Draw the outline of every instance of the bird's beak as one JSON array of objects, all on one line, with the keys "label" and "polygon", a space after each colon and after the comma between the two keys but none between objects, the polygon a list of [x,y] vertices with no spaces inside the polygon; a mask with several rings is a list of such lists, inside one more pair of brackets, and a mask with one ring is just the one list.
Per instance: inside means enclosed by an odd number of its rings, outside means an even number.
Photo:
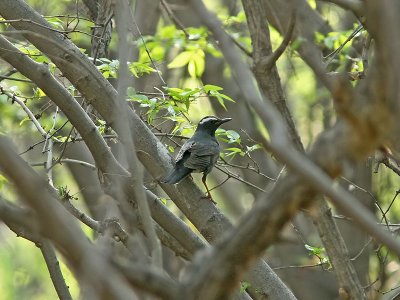
[{"label": "bird's beak", "polygon": [[220,122],[219,120],[220,125],[227,122],[232,120],[232,118],[222,118],[224,119],[220,119]]}]

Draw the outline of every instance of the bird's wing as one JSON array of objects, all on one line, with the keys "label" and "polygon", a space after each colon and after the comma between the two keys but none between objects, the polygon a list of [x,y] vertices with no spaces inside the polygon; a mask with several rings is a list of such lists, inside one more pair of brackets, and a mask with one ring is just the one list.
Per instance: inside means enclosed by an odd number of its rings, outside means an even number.
[{"label": "bird's wing", "polygon": [[218,158],[219,152],[219,146],[216,141],[211,143],[204,143],[194,142],[191,146],[186,152],[190,152],[190,156],[187,156],[183,163],[185,167],[201,171],[209,170],[210,171],[212,167],[215,163]]},{"label": "bird's wing", "polygon": [[194,141],[188,140],[182,147],[178,153],[175,159],[176,163],[178,164],[184,157],[184,156],[186,157],[185,153],[186,154],[191,151],[191,149],[195,143]]}]

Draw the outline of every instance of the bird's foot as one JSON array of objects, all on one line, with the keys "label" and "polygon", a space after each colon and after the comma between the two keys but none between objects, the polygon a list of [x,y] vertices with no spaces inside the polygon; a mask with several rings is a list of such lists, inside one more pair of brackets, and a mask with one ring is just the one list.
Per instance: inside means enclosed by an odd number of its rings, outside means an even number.
[{"label": "bird's foot", "polygon": [[211,195],[212,194],[208,194],[208,193],[204,195],[200,198],[204,199],[208,199],[212,201],[216,206],[217,204],[213,199]]}]

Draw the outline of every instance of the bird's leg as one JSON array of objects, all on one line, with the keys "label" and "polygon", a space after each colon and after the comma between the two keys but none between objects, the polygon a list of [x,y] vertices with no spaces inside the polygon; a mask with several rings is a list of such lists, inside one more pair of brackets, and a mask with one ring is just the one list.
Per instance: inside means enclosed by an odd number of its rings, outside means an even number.
[{"label": "bird's leg", "polygon": [[202,178],[203,185],[205,186],[207,191],[207,195],[206,197],[210,199],[215,205],[216,203],[213,199],[211,195],[210,191],[206,183],[206,180],[207,174],[204,174]]}]

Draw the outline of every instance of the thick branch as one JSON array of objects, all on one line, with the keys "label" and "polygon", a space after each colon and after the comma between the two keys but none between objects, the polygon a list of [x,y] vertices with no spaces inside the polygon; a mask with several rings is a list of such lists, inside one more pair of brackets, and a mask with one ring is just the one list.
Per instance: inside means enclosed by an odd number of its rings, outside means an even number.
[{"label": "thick branch", "polygon": [[[68,260],[73,270],[79,279],[81,268],[86,268],[86,272],[97,275],[91,278],[85,277],[85,282],[97,288],[99,293],[103,293],[111,295],[117,299],[127,299],[127,297],[132,297],[132,291],[123,280],[120,274],[114,270],[89,242],[87,238],[79,227],[76,222],[63,208],[60,203],[53,198],[47,188],[47,182],[35,173],[15,152],[12,148],[8,140],[4,137],[0,137],[0,150],[2,154],[0,157],[0,167],[3,173],[16,185],[18,193],[22,196],[33,209],[37,215],[37,219],[40,226],[40,231],[43,236],[53,241],[59,250]],[[106,275],[103,270],[108,270]]]},{"label": "thick branch", "polygon": [[130,8],[127,1],[119,1],[115,8],[116,12],[117,30],[119,38],[118,53],[119,51],[118,90],[118,97],[116,105],[120,108],[113,110],[115,122],[118,134],[121,140],[125,154],[131,173],[129,184],[132,192],[130,196],[138,205],[138,211],[141,217],[144,231],[150,242],[151,246],[153,264],[162,269],[162,253],[161,244],[154,229],[153,222],[143,186],[143,169],[138,159],[136,152],[136,147],[133,140],[131,129],[125,120],[129,118],[127,111],[127,107],[125,99],[126,91],[129,84],[129,79],[127,61],[129,53],[129,46],[127,38],[128,34],[128,20],[130,16],[129,12]]},{"label": "thick branch", "polygon": [[61,300],[68,300],[72,299],[62,274],[60,268],[54,249],[50,242],[42,237],[39,232],[39,225],[35,218],[34,214],[30,210],[21,208],[14,204],[7,201],[0,196],[0,219],[3,220],[6,225],[19,236],[31,241],[40,247],[50,274],[51,279],[54,285],[58,295]]},{"label": "thick branch", "polygon": [[[263,23],[264,17],[262,13],[262,7],[258,1],[250,0],[242,2],[243,4],[252,40],[254,46],[255,60],[254,73],[260,89],[272,100],[282,115],[286,123],[290,137],[297,150],[303,153],[305,152],[291,115],[287,105],[277,69],[274,65],[274,60],[278,51],[272,53],[268,24],[260,28],[258,26]],[[353,265],[349,259],[346,246],[342,237],[331,215],[323,213],[321,213],[314,217],[314,221],[317,226],[319,233],[333,265],[340,287],[348,293],[351,298],[356,299],[365,299],[365,294],[357,276]],[[294,30],[295,18],[294,10],[292,11],[291,20],[287,30],[288,32],[279,48],[284,49],[284,45],[290,41],[290,37]],[[325,211],[329,208],[324,199],[316,202],[319,211]],[[336,247],[330,249],[331,244]]]},{"label": "thick branch", "polygon": [[150,267],[138,264],[139,265],[127,265],[123,263],[119,262],[114,262],[118,269],[123,273],[127,280],[137,287],[141,288],[142,290],[151,292],[151,293],[164,299],[168,299],[172,300],[179,299],[178,288],[177,282],[170,278],[165,274],[161,274],[155,270]]},{"label": "thick branch", "polygon": [[[362,158],[375,148],[379,143],[382,136],[372,134],[368,135],[361,126],[354,127],[345,122],[338,122],[334,129],[328,131],[318,139],[313,154],[313,159],[326,171],[323,172],[299,153],[274,141],[274,134],[271,145],[263,139],[263,144],[300,176],[290,175],[278,182],[270,195],[269,201],[259,201],[256,206],[239,225],[238,229],[216,246],[216,250],[203,261],[208,261],[196,275],[189,279],[187,295],[195,293],[197,297],[210,299],[225,298],[228,294],[228,290],[233,288],[236,281],[245,267],[263,251],[264,247],[276,239],[278,232],[300,207],[304,207],[310,204],[317,194],[316,189],[330,197],[338,207],[353,217],[355,221],[378,240],[386,244],[396,253],[400,253],[400,244],[393,239],[389,234],[377,226],[372,215],[348,193],[343,189],[335,187],[326,173],[333,177],[339,176],[344,164],[348,164],[357,157]],[[208,13],[201,1],[192,0],[191,4],[201,16],[203,21],[210,29],[219,41],[223,53],[237,79],[241,74],[239,82],[248,82],[251,78],[247,73],[240,71],[246,67],[238,68],[240,58],[234,51],[215,17]],[[361,116],[359,122],[390,122],[390,116],[384,113],[384,108],[379,117],[371,121],[366,113]],[[260,113],[261,119],[268,125],[275,122],[274,126],[281,126],[276,124],[276,119],[264,120],[270,116]],[[354,139],[355,132],[364,138],[350,144],[348,131]],[[270,109],[265,103],[263,109],[257,109],[257,113]],[[245,100],[254,105],[252,100],[246,97]],[[372,110],[368,113],[376,114],[376,110]],[[243,83],[242,88],[247,86]]]},{"label": "thick branch", "polygon": [[[59,34],[40,27],[35,29],[35,34],[32,33],[32,26],[27,26],[22,23],[14,23],[15,28],[24,32],[27,39],[52,59],[57,66],[62,72],[105,119],[109,125],[113,126],[115,122],[112,112],[116,107],[115,102],[117,98],[115,90],[86,57],[74,44]],[[203,199],[203,192],[191,181],[187,179],[176,187],[169,185],[162,186],[168,195],[208,241],[212,242],[229,229],[231,225],[227,218],[209,201]],[[137,115],[128,109],[128,119],[140,161],[154,178],[159,178],[172,167],[172,160],[167,150],[143,123]],[[47,26],[51,26],[44,19],[24,2],[20,0],[0,1],[0,14],[7,19],[29,18]],[[278,283],[281,288],[286,289],[276,275],[264,262],[259,262],[257,272],[252,273],[259,282],[264,282],[268,280]],[[281,136],[280,131],[275,136]]]},{"label": "thick branch", "polygon": [[[127,284],[124,278],[115,267],[112,266],[106,258],[101,255],[98,251],[88,240],[73,218],[64,210],[60,204],[47,189],[47,182],[35,173],[14,151],[5,137],[0,137],[0,150],[2,154],[0,157],[0,167],[3,173],[16,185],[18,192],[36,212],[41,234],[55,242],[57,247],[69,261],[77,277],[91,285],[97,294],[96,299],[132,299],[134,296],[131,289]],[[91,274],[91,276],[83,276],[82,271],[84,268],[86,274]]]},{"label": "thick branch", "polygon": [[0,57],[9,63],[21,72],[25,76],[35,82],[54,102],[60,108],[80,134],[90,150],[99,168],[110,174],[128,175],[129,174],[118,162],[113,155],[93,122],[75,99],[55,78],[50,72],[46,65],[37,63],[21,52],[7,40],[2,36],[0,36]]}]

